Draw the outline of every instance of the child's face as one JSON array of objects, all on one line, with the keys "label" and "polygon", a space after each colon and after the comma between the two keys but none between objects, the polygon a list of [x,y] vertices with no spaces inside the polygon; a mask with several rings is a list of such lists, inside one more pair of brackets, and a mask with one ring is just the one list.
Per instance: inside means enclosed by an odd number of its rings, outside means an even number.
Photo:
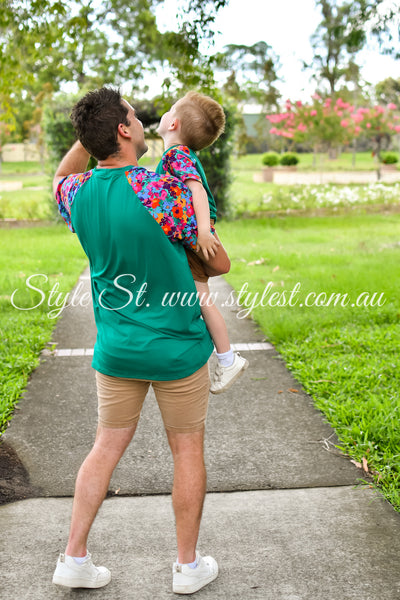
[{"label": "child's face", "polygon": [[171,107],[169,111],[164,114],[161,118],[159,125],[157,129],[157,133],[163,138],[169,130],[169,128],[174,121],[177,117],[176,109],[178,104],[180,100]]}]

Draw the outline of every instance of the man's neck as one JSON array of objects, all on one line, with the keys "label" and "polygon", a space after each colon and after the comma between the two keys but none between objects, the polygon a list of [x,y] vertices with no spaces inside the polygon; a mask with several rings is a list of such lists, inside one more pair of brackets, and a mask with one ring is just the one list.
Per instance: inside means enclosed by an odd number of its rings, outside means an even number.
[{"label": "man's neck", "polygon": [[98,161],[98,168],[109,168],[107,169],[116,168],[120,168],[132,165],[133,166],[138,166],[138,162],[137,157],[135,152],[130,152],[128,153],[120,153],[120,154],[108,157],[104,160]]}]

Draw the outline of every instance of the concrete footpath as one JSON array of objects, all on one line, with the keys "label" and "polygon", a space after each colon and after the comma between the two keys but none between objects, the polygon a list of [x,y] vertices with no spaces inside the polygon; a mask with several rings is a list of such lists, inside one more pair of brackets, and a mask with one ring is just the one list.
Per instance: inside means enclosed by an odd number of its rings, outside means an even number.
[{"label": "concrete footpath", "polygon": [[[250,320],[237,318],[237,308],[222,307],[234,345],[250,362],[250,368],[230,391],[210,398],[206,439],[206,461],[208,472],[208,490],[198,548],[203,554],[210,553],[220,562],[220,577],[196,595],[199,599],[328,600],[399,600],[400,515],[369,487],[357,485],[362,473],[335,449],[336,436],[296,381],[291,376],[279,355]],[[2,592],[7,600],[87,598],[118,600],[162,600],[176,597],[171,591],[171,565],[176,556],[173,515],[171,506],[172,462],[153,393],[147,397],[135,438],[114,473],[106,499],[95,522],[88,545],[96,564],[105,564],[112,572],[112,582],[101,590],[71,590],[51,585],[51,580],[58,553],[64,549],[68,533],[74,483],[79,466],[92,446],[96,424],[96,399],[94,373],[91,367],[95,330],[91,306],[66,308],[53,336],[57,351],[45,352],[3,441],[18,457],[29,478],[30,498],[0,506],[0,561]],[[212,281],[218,304],[224,304],[231,290],[221,277]],[[80,277],[80,296],[90,287],[87,271]]]}]

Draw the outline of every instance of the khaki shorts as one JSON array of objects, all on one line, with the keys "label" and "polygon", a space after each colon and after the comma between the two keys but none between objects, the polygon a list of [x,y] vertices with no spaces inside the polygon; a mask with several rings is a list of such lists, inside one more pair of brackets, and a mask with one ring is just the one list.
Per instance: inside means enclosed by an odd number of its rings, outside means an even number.
[{"label": "khaki shorts", "polygon": [[98,406],[99,424],[107,428],[122,428],[131,427],[138,423],[144,400],[150,385],[153,387],[163,420],[165,429],[175,432],[194,432],[202,429],[206,420],[208,404],[210,382],[208,364],[207,363],[197,371],[188,377],[179,380],[169,381],[150,381],[109,376],[96,371],[96,378],[98,398]]}]

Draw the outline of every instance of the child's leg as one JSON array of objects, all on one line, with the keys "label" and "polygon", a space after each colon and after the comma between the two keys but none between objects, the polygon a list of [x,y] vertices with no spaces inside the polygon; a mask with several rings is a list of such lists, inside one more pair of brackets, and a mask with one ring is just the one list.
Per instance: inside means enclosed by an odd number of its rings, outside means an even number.
[{"label": "child's leg", "polygon": [[195,281],[196,288],[199,295],[201,311],[208,330],[213,340],[216,350],[218,354],[229,352],[231,350],[228,332],[224,319],[217,307],[214,303],[209,302],[210,290],[207,282],[203,282]]},{"label": "child's leg", "polygon": [[195,281],[196,287],[200,300],[202,315],[215,346],[218,362],[211,385],[210,391],[215,394],[221,393],[230,387],[242,374],[248,368],[248,361],[242,357],[238,352],[234,353],[231,348],[227,328],[223,317],[216,306],[212,303],[208,304],[209,294],[208,282],[203,282]]}]

